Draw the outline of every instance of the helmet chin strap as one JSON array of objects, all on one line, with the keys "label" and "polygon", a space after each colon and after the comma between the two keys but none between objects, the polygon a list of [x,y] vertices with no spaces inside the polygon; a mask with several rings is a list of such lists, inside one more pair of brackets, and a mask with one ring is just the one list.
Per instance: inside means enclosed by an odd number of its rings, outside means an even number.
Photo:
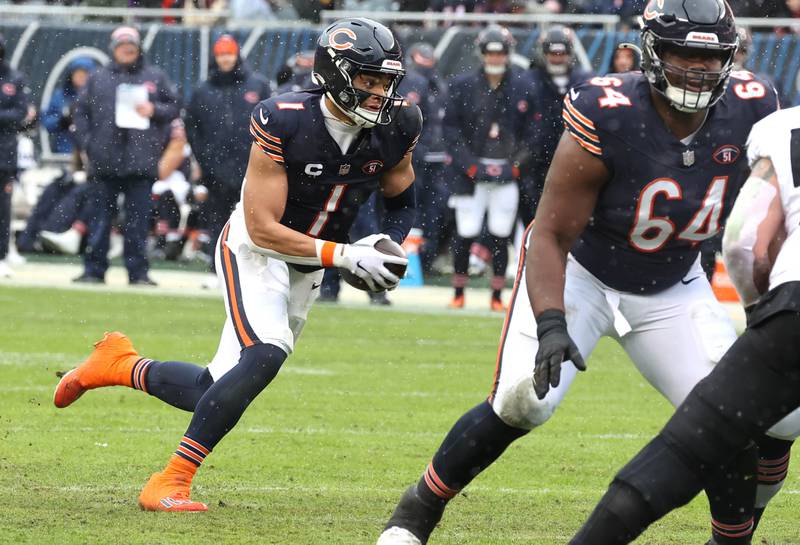
[{"label": "helmet chin strap", "polygon": [[558,64],[546,63],[546,70],[550,75],[555,76],[566,75],[569,70],[568,64]]},{"label": "helmet chin strap", "polygon": [[507,68],[505,64],[501,65],[494,65],[486,64],[484,66],[484,70],[487,75],[502,75],[506,73]]},{"label": "helmet chin strap", "polygon": [[679,111],[687,113],[694,113],[705,110],[709,107],[712,96],[712,91],[696,92],[690,91],[673,86],[667,80],[667,87],[664,94],[669,101],[672,107]]},{"label": "helmet chin strap", "polygon": [[356,112],[351,115],[348,111],[347,113],[356,124],[364,128],[373,128],[377,123],[380,112],[367,109],[360,106],[355,109]]}]

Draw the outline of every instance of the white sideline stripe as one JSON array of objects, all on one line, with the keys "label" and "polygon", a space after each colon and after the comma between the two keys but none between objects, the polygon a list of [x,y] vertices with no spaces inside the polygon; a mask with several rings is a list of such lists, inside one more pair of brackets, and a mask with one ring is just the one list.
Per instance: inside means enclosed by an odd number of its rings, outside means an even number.
[{"label": "white sideline stripe", "polygon": [[[86,291],[94,293],[125,293],[143,297],[153,296],[161,298],[168,296],[213,299],[221,299],[222,290],[205,290],[199,288],[206,273],[169,270],[151,270],[153,278],[161,285],[153,288],[128,286],[124,268],[113,266],[106,276],[107,284],[102,286],[75,284],[69,280],[82,272],[80,264],[28,263],[14,268],[17,273],[13,278],[0,280],[0,287],[46,288],[73,291]],[[452,296],[452,288],[431,286],[400,288],[391,295],[393,306],[387,307],[370,305],[363,293],[343,283],[339,302],[335,307],[371,312],[389,312],[393,314],[410,313],[432,315],[466,316],[492,319],[499,331],[505,314],[489,311],[488,306],[490,291],[487,287],[471,289],[466,309],[455,311],[446,308]]]}]

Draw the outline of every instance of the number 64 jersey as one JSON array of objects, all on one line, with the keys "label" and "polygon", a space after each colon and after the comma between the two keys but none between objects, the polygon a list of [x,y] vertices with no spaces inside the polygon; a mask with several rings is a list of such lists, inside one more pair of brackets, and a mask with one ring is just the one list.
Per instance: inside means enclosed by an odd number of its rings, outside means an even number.
[{"label": "number 64 jersey", "polygon": [[679,282],[697,259],[700,243],[718,234],[749,171],[745,148],[748,133],[755,123],[777,109],[777,95],[772,85],[748,72],[734,72],[724,96],[709,110],[706,121],[692,137],[681,141],[669,131],[653,105],[648,81],[640,71],[592,79],[570,90],[564,101],[563,118],[567,130],[583,148],[604,161],[612,176],[600,193],[591,220],[572,249],[574,258],[607,286],[620,291],[645,294],[661,291]]}]

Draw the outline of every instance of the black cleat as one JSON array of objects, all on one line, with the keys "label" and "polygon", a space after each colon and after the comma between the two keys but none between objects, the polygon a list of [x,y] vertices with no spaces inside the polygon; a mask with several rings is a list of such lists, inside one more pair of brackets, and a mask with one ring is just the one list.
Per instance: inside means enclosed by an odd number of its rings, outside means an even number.
[{"label": "black cleat", "polygon": [[385,306],[390,306],[392,303],[388,298],[385,292],[368,292],[369,299],[370,305]]},{"label": "black cleat", "polygon": [[378,545],[425,545],[442,516],[447,502],[441,501],[431,505],[424,503],[417,492],[417,487],[415,483],[405,491],[394,511],[378,541]]},{"label": "black cleat", "polygon": [[75,283],[94,284],[104,284],[105,280],[99,277],[90,275],[84,273],[78,277],[75,278],[71,281]]},{"label": "black cleat", "polygon": [[139,278],[130,280],[129,283],[132,286],[149,286],[154,287],[159,285],[149,277]]}]

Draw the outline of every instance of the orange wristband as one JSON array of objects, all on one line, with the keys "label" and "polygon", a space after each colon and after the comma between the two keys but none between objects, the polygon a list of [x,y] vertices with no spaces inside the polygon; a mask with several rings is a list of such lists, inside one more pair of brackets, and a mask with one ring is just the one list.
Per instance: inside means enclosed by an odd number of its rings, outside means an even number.
[{"label": "orange wristband", "polygon": [[335,242],[327,241],[322,241],[321,246],[318,246],[318,251],[321,263],[323,267],[334,267],[334,256],[337,244]]}]

